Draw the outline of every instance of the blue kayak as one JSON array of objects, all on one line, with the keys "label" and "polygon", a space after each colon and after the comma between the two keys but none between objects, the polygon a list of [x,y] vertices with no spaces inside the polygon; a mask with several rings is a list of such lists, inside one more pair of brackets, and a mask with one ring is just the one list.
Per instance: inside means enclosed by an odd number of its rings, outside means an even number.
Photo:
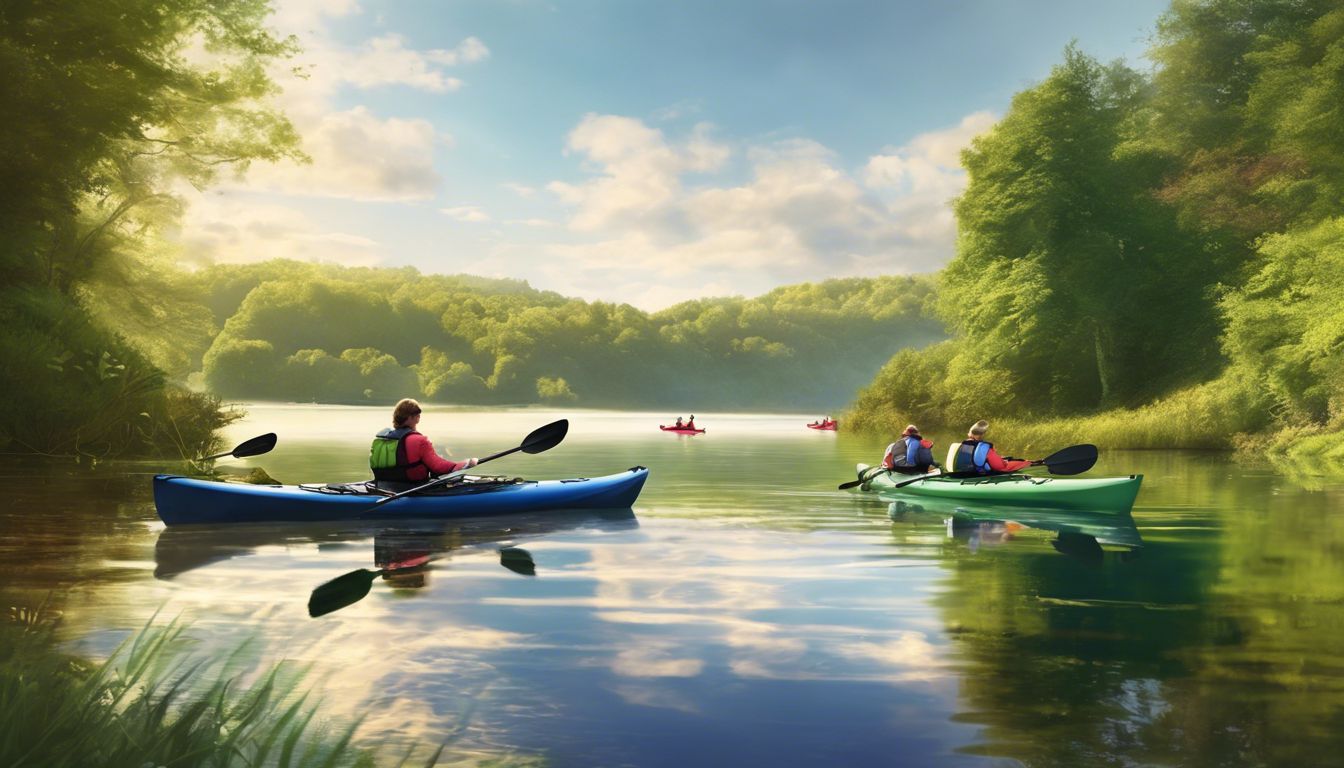
[{"label": "blue kayak", "polygon": [[419,495],[407,496],[370,509],[385,493],[362,483],[315,485],[260,485],[202,480],[161,474],[154,478],[154,500],[159,517],[169,526],[203,523],[246,523],[465,517],[562,509],[623,509],[633,506],[649,474],[645,467],[634,467],[622,473],[600,477],[540,481],[466,476],[462,482]]}]

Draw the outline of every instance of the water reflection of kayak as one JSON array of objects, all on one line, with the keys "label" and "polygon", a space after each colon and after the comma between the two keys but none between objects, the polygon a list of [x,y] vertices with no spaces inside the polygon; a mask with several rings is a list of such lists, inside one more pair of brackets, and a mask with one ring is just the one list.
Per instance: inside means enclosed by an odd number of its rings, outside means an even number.
[{"label": "water reflection of kayak", "polygon": [[977,528],[987,525],[1019,525],[1060,534],[1060,541],[1067,546],[1079,545],[1085,536],[1095,540],[1095,544],[1134,550],[1144,545],[1130,511],[1074,509],[1005,505],[1001,504],[981,505],[938,499],[909,500],[895,500],[888,506],[889,513],[895,520],[912,513],[934,513],[946,517],[950,529]]},{"label": "water reflection of kayak", "polygon": [[681,434],[697,434],[706,432],[706,429],[702,428],[691,429],[689,428],[672,426],[660,425],[659,428],[663,431]]},{"label": "water reflection of kayak", "polygon": [[625,472],[601,477],[538,481],[504,478],[466,477],[459,483],[393,501],[375,509],[371,506],[386,495],[363,483],[287,486],[218,482],[163,475],[154,477],[155,506],[161,519],[170,526],[185,524],[304,522],[330,520],[459,517],[563,509],[628,508],[635,502],[649,473],[645,467],[633,467]]},{"label": "water reflection of kayak", "polygon": [[155,545],[155,577],[166,580],[191,570],[237,557],[251,556],[261,547],[312,544],[321,548],[374,540],[374,562],[379,565],[417,553],[436,554],[445,551],[588,527],[610,530],[638,527],[634,511],[627,509],[570,510],[512,515],[506,518],[491,517],[459,518],[448,520],[413,520],[382,523],[365,521],[341,522],[206,525],[164,528]]},{"label": "water reflection of kayak", "polygon": [[978,504],[1002,504],[1040,507],[1126,511],[1132,508],[1142,482],[1142,475],[1102,478],[1072,478],[1046,477],[1018,473],[973,477],[931,476],[898,486],[910,480],[913,476],[884,472],[872,473],[869,467],[861,464],[856,467],[861,479],[868,471],[872,476],[858,489],[875,492],[886,501],[902,500],[935,499]]}]

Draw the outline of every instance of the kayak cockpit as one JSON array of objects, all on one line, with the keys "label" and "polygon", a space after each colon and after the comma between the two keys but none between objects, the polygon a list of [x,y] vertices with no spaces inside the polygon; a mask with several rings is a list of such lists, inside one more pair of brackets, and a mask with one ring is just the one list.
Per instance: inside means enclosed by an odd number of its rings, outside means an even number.
[{"label": "kayak cockpit", "polygon": [[[358,496],[375,499],[414,489],[419,483],[392,483],[369,480],[349,483],[299,484],[298,488],[304,491],[323,494],[345,496]],[[507,486],[536,482],[517,477],[491,476],[465,476],[453,482],[427,489],[417,495],[428,496],[444,496],[498,489]]]}]

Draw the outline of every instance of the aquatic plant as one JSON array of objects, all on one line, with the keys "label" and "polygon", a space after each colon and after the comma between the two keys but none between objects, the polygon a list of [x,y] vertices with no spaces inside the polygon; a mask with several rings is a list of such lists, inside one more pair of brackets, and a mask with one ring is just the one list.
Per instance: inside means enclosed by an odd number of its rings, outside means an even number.
[{"label": "aquatic plant", "polygon": [[[102,766],[230,766],[375,766],[377,750],[354,745],[353,738],[360,721],[339,724],[318,718],[318,704],[302,686],[304,671],[290,664],[276,664],[251,683],[235,670],[246,653],[246,645],[221,658],[204,658],[192,652],[186,624],[179,620],[156,625],[154,617],[100,663],[57,650],[58,617],[44,605],[38,609],[14,608],[0,627],[0,764],[14,768],[31,765],[46,768]],[[414,755],[414,748],[395,763],[402,766]],[[430,755],[428,766],[436,762],[442,748]]]}]

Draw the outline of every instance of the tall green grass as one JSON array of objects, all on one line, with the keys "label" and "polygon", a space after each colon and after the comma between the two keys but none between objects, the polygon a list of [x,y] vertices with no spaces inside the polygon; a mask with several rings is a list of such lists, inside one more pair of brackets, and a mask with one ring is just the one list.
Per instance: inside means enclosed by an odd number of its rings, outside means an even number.
[{"label": "tall green grass", "polygon": [[[245,649],[215,661],[191,655],[184,625],[176,620],[157,627],[152,621],[100,664],[55,650],[55,622],[47,610],[12,609],[10,619],[0,627],[0,765],[15,768],[206,766],[213,767],[299,766],[321,768],[375,766],[376,752],[352,743],[358,721],[338,726],[321,720],[308,692],[300,691],[303,675],[290,666],[276,665],[249,685],[228,673]],[[442,748],[430,757],[428,765],[436,761]]]},{"label": "tall green grass", "polygon": [[1071,444],[1093,443],[1108,449],[1167,449],[1232,450],[1246,441],[1248,435],[1262,433],[1273,427],[1269,397],[1249,382],[1229,374],[1207,383],[1193,386],[1143,406],[1072,417],[998,417],[961,408],[960,418],[954,420],[944,408],[925,409],[921,413],[903,412],[891,406],[892,399],[861,399],[844,423],[864,432],[897,435],[906,423],[913,421],[941,447],[962,439],[970,425],[982,417],[991,420],[990,439],[1018,455],[1042,453]]}]

